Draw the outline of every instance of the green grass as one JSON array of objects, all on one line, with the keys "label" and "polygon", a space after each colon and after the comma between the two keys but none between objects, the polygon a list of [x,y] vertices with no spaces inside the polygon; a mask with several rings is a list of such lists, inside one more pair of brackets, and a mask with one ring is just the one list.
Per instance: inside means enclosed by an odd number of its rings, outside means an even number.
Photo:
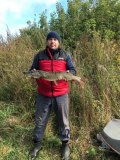
[{"label": "green grass", "polygon": [[[0,104],[0,156],[0,160],[28,160],[29,151],[30,151],[33,145],[32,144],[32,134],[34,126],[34,119],[33,117],[34,109],[30,109],[28,112],[24,112],[25,110],[19,108],[22,108],[22,106],[14,103],[6,103],[1,101]],[[71,130],[71,138],[70,142],[71,154],[71,160],[118,160],[119,158],[112,155],[110,155],[99,149],[99,147],[94,144],[91,139],[90,131],[91,129],[87,127],[81,127],[80,129],[78,125],[78,127],[71,121],[70,120]],[[37,157],[36,160],[59,160],[61,159],[60,154],[61,143],[58,137],[56,132],[54,130],[52,124],[53,126],[54,115],[52,115],[48,124],[42,144],[42,148]],[[94,132],[93,128],[92,131]]]}]

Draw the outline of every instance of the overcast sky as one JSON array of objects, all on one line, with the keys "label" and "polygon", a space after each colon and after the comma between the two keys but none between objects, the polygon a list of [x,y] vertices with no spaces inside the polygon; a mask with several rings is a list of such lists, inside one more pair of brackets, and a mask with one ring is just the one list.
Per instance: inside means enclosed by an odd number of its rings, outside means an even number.
[{"label": "overcast sky", "polygon": [[19,29],[27,26],[27,23],[25,23],[29,20],[33,21],[36,14],[36,18],[38,18],[40,13],[41,13],[47,9],[47,13],[48,15],[54,11],[55,9],[56,11],[56,2],[60,2],[62,5],[62,6],[66,7],[67,2],[66,1],[68,0],[0,0],[0,35],[3,35],[4,38],[6,36],[6,32],[7,28],[7,26],[12,34],[19,33]]}]

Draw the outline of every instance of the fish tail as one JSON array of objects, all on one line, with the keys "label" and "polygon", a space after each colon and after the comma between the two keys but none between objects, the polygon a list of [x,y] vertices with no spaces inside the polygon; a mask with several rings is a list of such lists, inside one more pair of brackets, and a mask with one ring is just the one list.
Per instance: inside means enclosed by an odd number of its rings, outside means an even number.
[{"label": "fish tail", "polygon": [[79,77],[75,76],[74,79],[75,80],[79,82],[81,81],[81,77]]}]

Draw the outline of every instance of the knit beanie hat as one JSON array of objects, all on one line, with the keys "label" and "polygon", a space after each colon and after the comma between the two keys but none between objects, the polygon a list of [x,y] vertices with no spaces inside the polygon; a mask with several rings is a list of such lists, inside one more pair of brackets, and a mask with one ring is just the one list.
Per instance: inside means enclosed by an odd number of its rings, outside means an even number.
[{"label": "knit beanie hat", "polygon": [[59,34],[57,32],[53,31],[51,32],[49,32],[46,38],[46,40],[50,39],[51,38],[55,38],[60,42],[61,39]]}]

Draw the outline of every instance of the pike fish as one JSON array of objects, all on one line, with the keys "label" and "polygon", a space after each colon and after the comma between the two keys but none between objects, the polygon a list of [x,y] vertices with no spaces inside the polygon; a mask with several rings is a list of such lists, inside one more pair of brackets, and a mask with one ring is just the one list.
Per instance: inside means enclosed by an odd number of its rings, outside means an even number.
[{"label": "pike fish", "polygon": [[54,81],[55,82],[59,80],[65,80],[70,81],[74,80],[78,82],[80,82],[81,78],[72,74],[73,73],[67,72],[48,72],[40,70],[30,70],[32,71],[27,71],[23,72],[24,74],[30,77],[35,78],[37,79],[42,78],[49,81]]}]

